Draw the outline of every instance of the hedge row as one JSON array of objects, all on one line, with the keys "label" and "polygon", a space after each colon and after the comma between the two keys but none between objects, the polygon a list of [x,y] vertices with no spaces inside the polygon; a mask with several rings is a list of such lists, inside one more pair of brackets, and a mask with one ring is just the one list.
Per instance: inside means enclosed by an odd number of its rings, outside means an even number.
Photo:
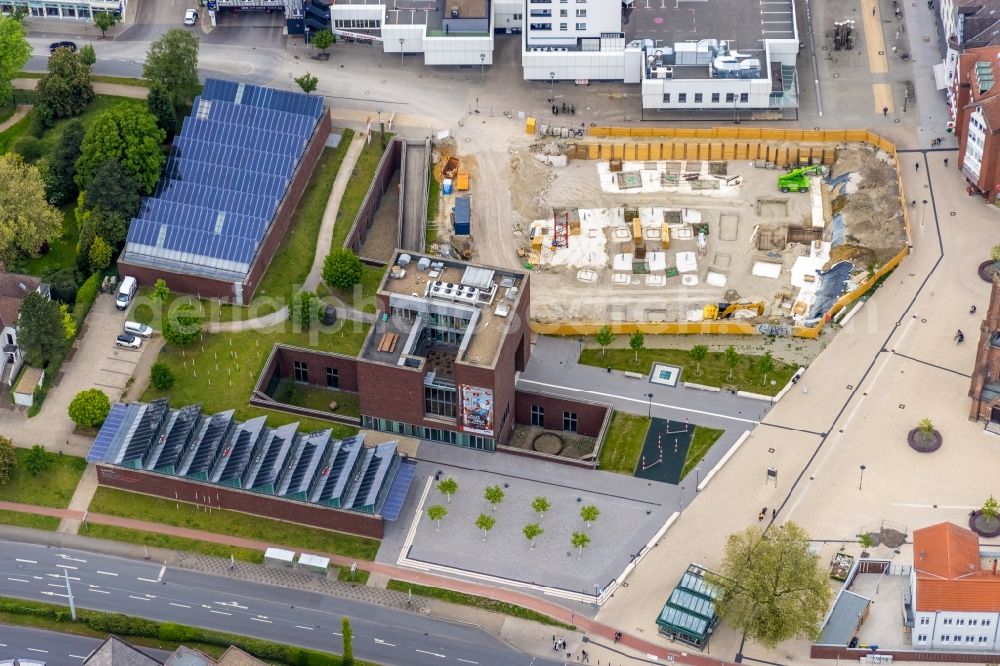
[{"label": "hedge row", "polygon": [[[77,621],[98,632],[115,635],[125,640],[132,638],[148,638],[175,643],[198,643],[225,647],[235,646],[264,661],[288,664],[292,666],[345,666],[341,656],[264,640],[235,635],[167,622],[161,622],[114,613],[80,610]],[[5,598],[0,598],[0,613],[42,618],[61,623],[73,623],[66,608],[49,604]],[[355,659],[354,664],[361,666],[365,664]]]}]

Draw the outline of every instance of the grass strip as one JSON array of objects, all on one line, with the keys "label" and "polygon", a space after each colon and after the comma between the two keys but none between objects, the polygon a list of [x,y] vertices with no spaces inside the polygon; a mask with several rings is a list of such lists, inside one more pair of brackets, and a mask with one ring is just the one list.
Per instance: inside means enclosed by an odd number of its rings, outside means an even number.
[{"label": "grass strip", "polygon": [[[27,460],[30,454],[30,448],[15,448],[16,466],[8,483],[0,485],[0,501],[4,501],[56,508],[67,508],[87,464],[83,458],[50,453],[47,457],[50,462],[49,469],[34,476],[28,472]],[[23,446],[29,442],[18,442]]]},{"label": "grass strip", "polygon": [[125,542],[157,548],[202,554],[227,559],[231,555],[238,560],[261,565],[264,560],[264,552],[248,549],[231,547],[214,543],[113,526],[97,524],[89,522],[83,534],[90,537]]},{"label": "grass strip", "polygon": [[49,531],[56,531],[60,523],[60,519],[55,517],[19,512],[4,510],[0,510],[0,524],[8,526],[23,527],[31,528]]},{"label": "grass strip", "polygon": [[[135,77],[120,77],[105,75],[99,75],[91,74],[91,83],[101,83],[125,85],[147,88],[151,86],[151,82],[147,79]],[[46,72],[32,72],[20,71],[14,78],[27,79],[39,79],[45,76]]]},{"label": "grass strip", "polygon": [[696,426],[692,440],[687,452],[681,475],[681,479],[685,478],[688,473],[698,464],[724,432],[722,429],[716,429],[700,426]]},{"label": "grass strip", "polygon": [[649,418],[614,410],[600,453],[598,468],[600,470],[632,475],[641,452],[646,434],[651,422]]},{"label": "grass strip", "polygon": [[340,568],[338,574],[337,581],[352,583],[358,586],[362,586],[366,585],[370,576],[370,572],[359,568],[352,574],[349,568]]},{"label": "grass strip", "polygon": [[569,630],[576,630],[575,626],[564,623],[542,613],[513,604],[479,596],[467,594],[446,589],[419,585],[394,579],[390,579],[387,585],[387,589],[403,592],[411,592],[415,595],[444,601],[449,603],[477,608],[507,615]]},{"label": "grass strip", "polygon": [[[330,553],[361,560],[374,560],[380,541],[373,539],[270,519],[227,510],[202,511],[198,506],[106,487],[99,487],[89,508],[92,513],[100,513],[250,539],[321,553]],[[228,551],[223,556],[228,557]]]},{"label": "grass strip", "polygon": [[[162,622],[120,614],[81,609],[77,613],[78,620],[71,619],[68,608],[64,606],[10,598],[0,597],[0,623],[21,626],[25,626],[104,639],[111,633],[131,644],[171,651],[182,645],[200,650],[212,656],[219,656],[230,646],[235,646],[255,657],[270,663],[282,663],[297,666],[343,666],[343,659],[338,655],[265,640],[168,622]],[[368,662],[356,659],[352,662],[359,666],[375,666]]]},{"label": "grass strip", "polygon": [[[371,185],[376,170],[383,153],[381,143],[373,137],[372,141],[366,144],[362,150],[347,185],[338,210],[331,243],[331,249],[342,247],[360,208],[368,189]],[[390,132],[385,134],[385,145],[390,146],[393,136]]]},{"label": "grass strip", "polygon": [[732,379],[730,379],[730,368],[725,362],[725,353],[720,350],[710,350],[700,364],[700,374],[687,349],[643,349],[638,352],[638,363],[635,359],[637,354],[630,349],[608,349],[602,354],[601,348],[585,348],[580,354],[579,363],[599,367],[648,374],[656,361],[683,368],[681,380],[709,386],[752,392],[770,396],[776,395],[788,382],[799,366],[772,359],[774,368],[765,378],[758,366],[761,355],[749,354],[740,354],[737,364],[732,370]]}]

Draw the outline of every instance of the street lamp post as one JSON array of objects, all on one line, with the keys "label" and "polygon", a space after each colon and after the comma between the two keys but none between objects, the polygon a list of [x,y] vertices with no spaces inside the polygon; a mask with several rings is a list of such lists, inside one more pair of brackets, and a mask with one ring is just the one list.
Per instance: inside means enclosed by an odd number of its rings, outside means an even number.
[{"label": "street lamp post", "polygon": [[655,395],[651,392],[644,395],[648,398],[649,405],[648,406],[648,418],[651,418],[651,405],[652,399]]},{"label": "street lamp post", "polygon": [[484,71],[485,53],[481,53],[480,55],[481,65],[481,84],[484,83]]},{"label": "street lamp post", "polygon": [[924,224],[924,219],[926,211],[926,206],[928,202],[926,199],[922,199],[921,224],[922,228]]},{"label": "street lamp post", "polygon": [[550,72],[550,90],[549,101],[550,105],[553,101],[554,97],[553,88],[554,90],[554,82],[555,72]]},{"label": "street lamp post", "polygon": [[859,490],[863,489],[862,488],[863,480],[863,475],[866,468],[866,467],[864,464],[860,465],[860,469]]},{"label": "street lamp post", "polygon": [[695,491],[697,494],[700,484],[700,467],[696,467],[695,469],[696,479]]},{"label": "street lamp post", "polygon": [[71,618],[75,621],[77,618],[74,599],[72,593],[70,581],[68,575],[68,570],[63,568],[67,592],[68,600],[70,608],[71,614]]},{"label": "street lamp post", "polygon": [[404,65],[404,59],[403,61],[404,54],[403,50],[404,38],[399,38],[400,49],[401,59],[401,69]]}]

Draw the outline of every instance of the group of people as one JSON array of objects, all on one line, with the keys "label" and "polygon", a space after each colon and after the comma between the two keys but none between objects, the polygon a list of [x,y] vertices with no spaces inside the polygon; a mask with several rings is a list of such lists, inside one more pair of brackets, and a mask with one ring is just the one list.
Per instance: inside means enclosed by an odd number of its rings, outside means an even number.
[{"label": "group of people", "polygon": [[[761,510],[758,516],[758,521],[762,523],[767,514],[767,508],[765,507],[761,509]],[[772,521],[776,516],[776,509],[771,509],[771,515]]]},{"label": "group of people", "polygon": [[[964,334],[962,330],[958,329],[954,337],[957,344],[964,342]],[[975,305],[970,306],[969,315],[973,315],[976,313],[977,309]]]}]

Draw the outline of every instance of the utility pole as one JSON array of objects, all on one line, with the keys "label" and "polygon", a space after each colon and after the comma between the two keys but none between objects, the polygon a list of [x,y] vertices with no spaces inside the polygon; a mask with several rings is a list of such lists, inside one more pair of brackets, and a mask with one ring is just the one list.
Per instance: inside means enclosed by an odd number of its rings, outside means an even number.
[{"label": "utility pole", "polygon": [[71,613],[71,617],[74,621],[77,619],[75,605],[70,582],[68,575],[68,570],[63,568],[68,598]]},{"label": "utility pole", "polygon": [[481,53],[480,55],[481,65],[481,84],[485,83],[484,82],[484,71],[485,53]]},{"label": "utility pole", "polygon": [[400,49],[401,59],[401,68],[403,68],[404,64],[404,54],[403,50],[404,38],[399,38]]}]

